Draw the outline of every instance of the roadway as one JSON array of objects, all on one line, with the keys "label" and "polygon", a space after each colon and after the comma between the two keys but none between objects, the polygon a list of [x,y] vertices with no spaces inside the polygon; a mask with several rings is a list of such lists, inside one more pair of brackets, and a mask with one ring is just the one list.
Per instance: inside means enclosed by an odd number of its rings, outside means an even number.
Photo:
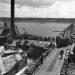
[{"label": "roadway", "polygon": [[[55,48],[55,50],[48,56],[46,61],[45,61],[41,67],[34,75],[57,75],[56,73],[57,69],[55,70],[56,67],[54,66],[56,66],[59,67],[57,66],[60,61],[61,63],[62,59],[61,62],[60,60],[59,58],[57,62],[57,58],[59,57],[60,49]],[[61,68],[60,66],[59,68]],[[60,65],[61,65],[61,64],[60,63]],[[56,74],[54,74],[54,73],[55,73]]]},{"label": "roadway", "polygon": [[[60,72],[64,62],[64,58],[66,58],[65,53],[66,55],[66,50],[68,49],[69,50],[73,50],[73,49],[75,45],[74,43],[73,45],[58,49],[56,47],[55,49],[47,58],[47,59],[43,64],[38,71],[37,71],[32,75],[60,75]],[[62,60],[60,60],[60,54],[59,54],[61,50],[62,49],[64,50],[64,52]]]}]

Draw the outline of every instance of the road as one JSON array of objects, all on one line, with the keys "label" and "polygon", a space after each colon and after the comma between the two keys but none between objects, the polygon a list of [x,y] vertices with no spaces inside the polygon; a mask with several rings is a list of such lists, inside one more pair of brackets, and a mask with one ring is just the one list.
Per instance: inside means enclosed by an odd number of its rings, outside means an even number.
[{"label": "road", "polygon": [[59,60],[60,56],[59,54],[61,49],[57,49],[57,47],[48,57],[47,59],[41,67],[34,75],[60,75],[60,71],[64,61],[64,57],[61,61],[60,58]]},{"label": "road", "polygon": [[[74,43],[73,45],[69,46],[59,49],[56,48],[47,58],[48,59],[44,62],[46,63],[43,63],[43,65],[41,67],[34,75],[60,75],[60,72],[64,62],[64,58],[66,58],[65,53],[66,55],[66,50],[68,49],[72,51],[75,45]],[[59,54],[61,49],[65,50],[64,51],[64,52],[62,60],[60,60],[60,54]]]}]

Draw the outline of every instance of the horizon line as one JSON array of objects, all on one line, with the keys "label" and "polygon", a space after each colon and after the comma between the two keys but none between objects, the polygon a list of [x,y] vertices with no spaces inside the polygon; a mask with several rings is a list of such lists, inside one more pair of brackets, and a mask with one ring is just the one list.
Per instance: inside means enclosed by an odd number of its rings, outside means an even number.
[{"label": "horizon line", "polygon": [[[54,17],[56,18],[52,17],[13,17],[16,18],[41,18],[45,19],[43,18],[55,19],[75,19],[75,18],[62,18],[60,17],[61,18],[56,17],[58,18]],[[12,18],[10,17],[0,17],[1,18]]]}]

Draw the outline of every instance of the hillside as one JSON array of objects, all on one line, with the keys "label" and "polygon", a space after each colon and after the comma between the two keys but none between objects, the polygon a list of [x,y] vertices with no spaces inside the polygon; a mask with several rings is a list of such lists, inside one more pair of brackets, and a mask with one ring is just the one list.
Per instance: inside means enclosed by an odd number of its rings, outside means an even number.
[{"label": "hillside", "polygon": [[71,41],[75,42],[75,25],[73,24],[71,24],[71,25],[65,28],[62,32],[61,34],[60,32],[60,36],[65,38],[69,38]]},{"label": "hillside", "polygon": [[[55,22],[60,23],[58,22],[67,23],[75,23],[75,18],[20,18],[16,17],[15,19],[16,23],[18,21],[31,22],[43,22],[41,23],[50,22]],[[2,21],[6,20],[10,21],[10,18],[4,17],[0,17],[0,21]]]}]

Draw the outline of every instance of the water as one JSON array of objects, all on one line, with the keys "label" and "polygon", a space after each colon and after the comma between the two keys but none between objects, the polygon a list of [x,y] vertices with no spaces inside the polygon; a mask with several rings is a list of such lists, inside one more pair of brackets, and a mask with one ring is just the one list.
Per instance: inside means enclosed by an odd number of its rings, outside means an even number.
[{"label": "water", "polygon": [[[27,22],[16,22],[15,25],[17,25],[19,33],[22,34],[25,32],[35,35],[40,36],[44,36],[49,37],[50,36],[54,36],[58,34],[58,32],[52,32],[55,31],[61,31],[65,28],[71,24],[67,23],[53,23],[55,22],[51,23],[53,22],[49,23],[41,23],[43,24],[38,23],[34,23],[30,22],[31,23]],[[0,22],[0,26],[2,26],[3,23]]]},{"label": "water", "polygon": [[61,31],[68,26],[70,25],[68,23],[64,24],[66,23],[42,23],[44,24],[36,23],[29,23],[21,22],[23,23],[19,22],[16,22],[18,23],[14,23],[18,26],[19,31],[21,34],[24,33],[24,29],[25,27],[25,31],[31,34],[32,34],[40,36],[45,36],[49,37],[50,36],[54,36],[58,34],[57,32],[52,32],[55,31]]}]

